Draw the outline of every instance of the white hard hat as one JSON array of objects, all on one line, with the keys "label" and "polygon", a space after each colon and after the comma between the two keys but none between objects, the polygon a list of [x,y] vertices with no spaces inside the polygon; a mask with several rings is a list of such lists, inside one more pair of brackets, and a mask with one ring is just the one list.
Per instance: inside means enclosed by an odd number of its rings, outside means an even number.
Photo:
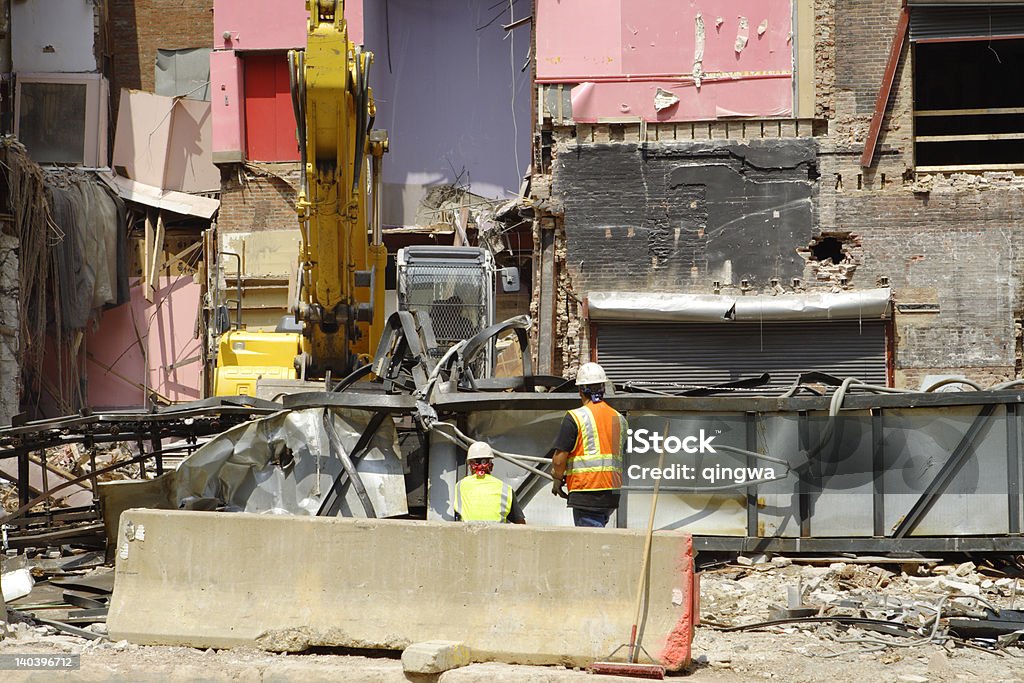
[{"label": "white hard hat", "polygon": [[606,383],[608,379],[604,369],[598,364],[593,362],[589,362],[582,365],[579,369],[575,380],[577,386],[600,384]]},{"label": "white hard hat", "polygon": [[493,459],[494,456],[492,448],[487,443],[480,441],[476,441],[469,447],[467,455],[467,460]]}]

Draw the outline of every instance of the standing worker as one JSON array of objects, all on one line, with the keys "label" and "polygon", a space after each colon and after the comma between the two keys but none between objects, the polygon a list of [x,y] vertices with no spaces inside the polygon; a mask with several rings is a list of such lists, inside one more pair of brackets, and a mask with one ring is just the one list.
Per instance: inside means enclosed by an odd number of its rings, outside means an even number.
[{"label": "standing worker", "polygon": [[[602,367],[590,361],[581,366],[576,377],[576,383],[582,402],[582,407],[569,411],[564,418],[554,445],[552,494],[567,498],[567,505],[572,508],[574,523],[576,527],[604,527],[619,503],[622,474],[622,450],[627,431],[627,420],[603,400],[608,379]],[[568,495],[563,488],[565,484],[568,489]]]},{"label": "standing worker", "polygon": [[454,512],[457,520],[470,521],[510,522],[516,524],[525,524],[526,520],[510,486],[490,474],[493,469],[493,451],[487,443],[476,441],[470,447],[467,454],[467,463],[470,473],[456,484],[455,491]]}]

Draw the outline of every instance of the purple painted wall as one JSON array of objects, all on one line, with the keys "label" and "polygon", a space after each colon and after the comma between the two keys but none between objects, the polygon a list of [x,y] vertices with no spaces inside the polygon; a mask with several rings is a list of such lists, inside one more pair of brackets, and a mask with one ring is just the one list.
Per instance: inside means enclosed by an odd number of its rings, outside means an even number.
[{"label": "purple painted wall", "polygon": [[[531,107],[530,68],[525,66],[531,40],[529,23],[506,34],[501,25],[510,23],[509,2],[496,4],[493,0],[390,0],[386,3],[367,3],[364,8],[366,47],[376,54],[370,78],[377,104],[376,126],[388,130],[392,146],[384,159],[383,221],[388,225],[411,225],[418,205],[431,185],[459,183],[475,193],[492,198],[509,198],[518,192],[521,178],[530,165]],[[515,20],[529,13],[529,3],[514,3]]]}]

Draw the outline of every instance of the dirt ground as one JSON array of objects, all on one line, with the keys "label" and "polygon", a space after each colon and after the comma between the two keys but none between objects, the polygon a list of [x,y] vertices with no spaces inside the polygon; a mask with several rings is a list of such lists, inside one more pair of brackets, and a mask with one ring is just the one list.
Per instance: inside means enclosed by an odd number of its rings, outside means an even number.
[{"label": "dirt ground", "polygon": [[[0,644],[0,654],[81,652],[81,670],[64,673],[45,671],[0,673],[0,681],[355,681],[388,683],[406,681],[437,681],[441,683],[510,682],[563,683],[608,683],[630,679],[596,676],[557,667],[533,667],[498,664],[477,664],[435,677],[404,675],[399,659],[320,654],[280,655],[250,650],[207,651],[172,647],[144,647],[121,643],[86,644],[70,637],[52,636],[26,641],[6,640]],[[808,682],[859,680],[914,683],[966,681],[1024,681],[1023,653],[996,655],[967,648],[947,648],[936,644],[905,649],[822,658],[832,647],[811,630],[795,629],[793,633],[746,632],[725,634],[703,626],[697,632],[694,643],[697,660],[688,675],[670,677],[675,680],[726,682],[760,680]]]},{"label": "dirt ground", "polygon": [[[723,681],[771,680],[816,683],[826,680],[888,681],[910,683],[966,681],[1024,681],[1024,648],[1016,644],[1016,635],[973,640],[950,628],[950,618],[984,617],[986,607],[1004,610],[1024,606],[1024,581],[1018,581],[1016,564],[976,566],[963,558],[954,561],[910,564],[828,561],[776,557],[724,562],[701,573],[701,625],[695,633],[693,667],[676,680]],[[598,676],[559,667],[533,667],[494,663],[476,664],[432,677],[403,674],[399,652],[370,657],[339,653],[277,654],[253,650],[200,650],[176,647],[148,647],[68,636],[36,623],[12,623],[10,635],[0,643],[0,654],[81,654],[81,670],[68,672],[38,671],[1,672],[0,681],[331,681],[483,683],[519,682],[556,683],[622,681],[626,678]],[[782,616],[785,607],[804,609],[813,620],[758,627],[759,623]],[[870,620],[853,625],[824,619],[835,615]]]}]

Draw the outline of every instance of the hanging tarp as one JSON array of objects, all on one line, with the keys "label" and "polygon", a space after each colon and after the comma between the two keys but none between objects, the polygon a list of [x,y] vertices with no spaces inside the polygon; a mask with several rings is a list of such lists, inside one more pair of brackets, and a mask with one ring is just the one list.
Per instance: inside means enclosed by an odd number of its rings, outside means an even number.
[{"label": "hanging tarp", "polygon": [[65,329],[80,329],[85,327],[93,311],[107,305],[120,304],[127,300],[127,276],[124,211],[121,201],[87,176],[75,174],[50,174],[47,178],[53,221],[60,235],[56,248],[62,322]]}]

